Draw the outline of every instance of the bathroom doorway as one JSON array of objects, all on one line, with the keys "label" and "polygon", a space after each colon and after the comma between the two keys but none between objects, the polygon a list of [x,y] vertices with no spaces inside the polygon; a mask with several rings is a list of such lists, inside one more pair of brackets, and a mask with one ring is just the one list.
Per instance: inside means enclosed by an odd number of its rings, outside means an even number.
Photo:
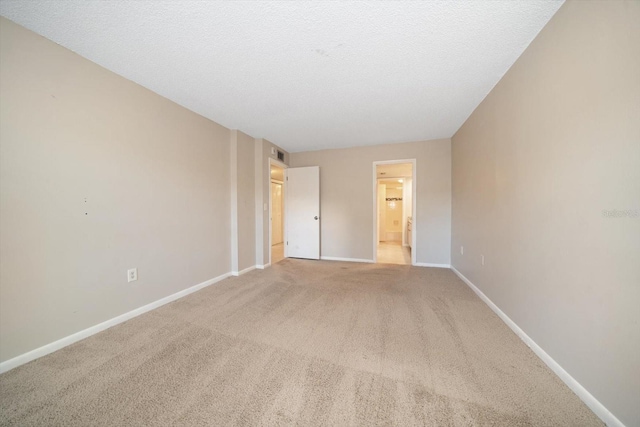
[{"label": "bathroom doorway", "polygon": [[376,206],[374,210],[376,215],[375,246],[375,260],[379,263],[384,263],[410,265],[415,263],[414,244],[414,223],[413,219],[415,191],[414,193],[414,161],[404,161],[392,162],[374,162],[375,176],[375,194]]}]

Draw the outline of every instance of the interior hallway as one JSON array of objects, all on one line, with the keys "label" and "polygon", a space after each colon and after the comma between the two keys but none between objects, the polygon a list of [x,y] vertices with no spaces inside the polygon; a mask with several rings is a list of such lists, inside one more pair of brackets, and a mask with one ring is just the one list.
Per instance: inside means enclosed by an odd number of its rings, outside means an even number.
[{"label": "interior hallway", "polygon": [[284,259],[284,244],[282,243],[278,243],[280,244],[273,245],[271,249],[271,265],[275,264],[283,259]]},{"label": "interior hallway", "polygon": [[411,265],[411,251],[409,247],[403,247],[399,241],[391,241],[387,242],[379,242],[377,249],[377,263],[394,264]]}]

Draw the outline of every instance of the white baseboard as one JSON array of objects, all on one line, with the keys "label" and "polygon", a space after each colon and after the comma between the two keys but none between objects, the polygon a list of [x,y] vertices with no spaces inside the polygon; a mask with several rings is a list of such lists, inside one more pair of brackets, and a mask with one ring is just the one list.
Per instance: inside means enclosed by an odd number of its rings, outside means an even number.
[{"label": "white baseboard", "polygon": [[230,274],[233,276],[239,276],[249,272],[257,268],[256,264],[255,266],[251,266],[240,271],[232,271]]},{"label": "white baseboard", "polygon": [[512,320],[496,305],[478,288],[468,279],[454,267],[452,265],[451,270],[472,289],[516,334],[575,394],[609,427],[625,427],[624,424],[567,372]]},{"label": "white baseboard", "polygon": [[[321,256],[321,260],[334,261],[352,262],[369,263],[374,263],[375,261],[371,259],[363,259],[347,258],[337,257]],[[448,264],[444,264],[424,263],[417,263],[413,266],[424,267],[447,268],[447,269],[452,267]]]},{"label": "white baseboard", "polygon": [[371,259],[361,259],[349,258],[335,257],[321,256],[321,260],[334,261],[351,262],[368,263],[372,263],[375,262]]},{"label": "white baseboard", "polygon": [[266,263],[268,264],[260,265],[256,265],[255,268],[260,269],[265,269],[271,266],[271,263]]},{"label": "white baseboard", "polygon": [[443,264],[427,263],[415,263],[414,266],[423,267],[443,268],[451,268],[451,265],[447,264]]},{"label": "white baseboard", "polygon": [[164,305],[195,292],[199,290],[229,277],[231,273],[226,273],[219,276],[173,294],[103,322],[33,350],[0,363],[0,374],[65,347],[90,336]]}]

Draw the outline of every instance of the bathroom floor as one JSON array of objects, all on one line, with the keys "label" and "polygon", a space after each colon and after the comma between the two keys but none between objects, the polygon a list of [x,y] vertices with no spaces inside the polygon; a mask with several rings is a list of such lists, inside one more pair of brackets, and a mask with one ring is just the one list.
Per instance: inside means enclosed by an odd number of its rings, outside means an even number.
[{"label": "bathroom floor", "polygon": [[387,242],[379,242],[377,249],[377,263],[398,264],[411,265],[411,251],[409,247],[403,247],[400,241],[391,241]]}]

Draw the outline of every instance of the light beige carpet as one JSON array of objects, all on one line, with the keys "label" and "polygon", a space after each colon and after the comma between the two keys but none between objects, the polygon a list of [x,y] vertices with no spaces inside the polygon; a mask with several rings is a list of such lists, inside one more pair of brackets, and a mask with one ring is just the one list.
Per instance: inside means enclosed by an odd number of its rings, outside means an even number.
[{"label": "light beige carpet", "polygon": [[592,412],[534,355],[480,299],[449,270],[388,265],[360,264],[286,259],[271,268],[224,281],[0,376],[1,425],[98,425],[121,426],[150,425],[274,425],[347,425],[447,426],[488,425],[517,426],[579,426],[602,425]]}]

